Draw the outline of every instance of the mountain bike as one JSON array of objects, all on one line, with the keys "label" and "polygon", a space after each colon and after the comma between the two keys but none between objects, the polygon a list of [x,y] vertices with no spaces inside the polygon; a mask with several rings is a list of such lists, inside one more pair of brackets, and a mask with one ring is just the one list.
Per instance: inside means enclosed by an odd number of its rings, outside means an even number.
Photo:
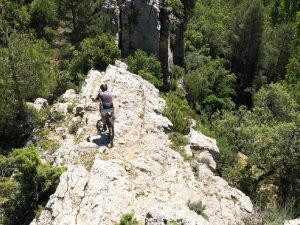
[{"label": "mountain bike", "polygon": [[[106,123],[108,130],[108,135],[110,147],[113,147],[114,133],[114,119],[111,114],[111,112],[110,112],[108,113],[107,113],[105,117],[106,121]],[[103,130],[103,124],[101,120],[102,119],[98,120],[96,126],[98,133],[101,133],[101,130]]]}]

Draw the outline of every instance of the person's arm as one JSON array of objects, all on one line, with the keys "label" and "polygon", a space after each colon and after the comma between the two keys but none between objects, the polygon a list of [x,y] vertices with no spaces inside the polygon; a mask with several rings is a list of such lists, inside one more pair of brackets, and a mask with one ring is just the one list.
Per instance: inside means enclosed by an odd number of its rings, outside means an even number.
[{"label": "person's arm", "polygon": [[101,101],[100,93],[98,93],[97,96],[93,96],[93,95],[90,96],[93,102],[97,102]]}]

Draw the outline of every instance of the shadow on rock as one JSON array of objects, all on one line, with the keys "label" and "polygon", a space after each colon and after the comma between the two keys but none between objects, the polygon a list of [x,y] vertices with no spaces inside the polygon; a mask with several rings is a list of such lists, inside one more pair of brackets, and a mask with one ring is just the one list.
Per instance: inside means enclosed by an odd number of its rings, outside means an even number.
[{"label": "shadow on rock", "polygon": [[91,136],[87,137],[87,141],[90,142],[92,142],[98,145],[99,146],[107,146],[109,143],[109,138],[108,134],[102,134],[99,136],[100,135],[96,136]]}]

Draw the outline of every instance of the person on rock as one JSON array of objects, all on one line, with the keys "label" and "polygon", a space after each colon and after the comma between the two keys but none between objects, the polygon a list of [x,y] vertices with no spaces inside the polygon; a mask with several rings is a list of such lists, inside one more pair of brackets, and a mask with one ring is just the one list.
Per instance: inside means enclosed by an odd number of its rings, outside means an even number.
[{"label": "person on rock", "polygon": [[106,115],[110,112],[112,117],[115,118],[113,100],[113,95],[112,93],[108,91],[108,86],[105,84],[101,84],[100,87],[101,92],[99,93],[95,99],[96,100],[100,101],[100,103],[99,107],[101,116],[101,120],[103,124],[103,131],[107,131],[107,127],[106,123],[107,123],[106,119]]}]

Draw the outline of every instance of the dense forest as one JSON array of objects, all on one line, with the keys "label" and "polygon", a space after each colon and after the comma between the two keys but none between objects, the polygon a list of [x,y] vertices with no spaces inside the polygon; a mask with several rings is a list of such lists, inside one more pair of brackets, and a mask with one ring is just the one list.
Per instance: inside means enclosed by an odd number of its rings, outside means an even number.
[{"label": "dense forest", "polygon": [[[246,193],[266,216],[266,224],[280,224],[280,219],[300,216],[300,104],[300,0],[165,0],[165,7],[172,8],[171,12],[184,19],[185,64],[171,66],[171,92],[164,94],[167,104],[164,114],[174,123],[173,141],[180,144],[189,130],[190,118],[196,119],[200,131],[217,139],[221,152],[217,172],[231,184]],[[40,163],[39,150],[33,143],[23,147],[31,138],[33,130],[43,125],[46,120],[55,121],[58,116],[52,114],[48,108],[38,112],[25,103],[40,97],[46,98],[51,105],[67,89],[73,88],[78,91],[89,69],[93,68],[103,70],[116,59],[121,57],[121,52],[117,45],[110,26],[109,17],[101,9],[102,0],[2,0],[0,6],[0,137],[0,224],[28,224],[44,205],[56,186],[57,180],[64,168],[55,168],[48,164]],[[129,66],[130,71],[138,74],[160,88],[163,83],[163,76],[158,56],[150,55],[138,49],[133,55],[123,59]]]}]

